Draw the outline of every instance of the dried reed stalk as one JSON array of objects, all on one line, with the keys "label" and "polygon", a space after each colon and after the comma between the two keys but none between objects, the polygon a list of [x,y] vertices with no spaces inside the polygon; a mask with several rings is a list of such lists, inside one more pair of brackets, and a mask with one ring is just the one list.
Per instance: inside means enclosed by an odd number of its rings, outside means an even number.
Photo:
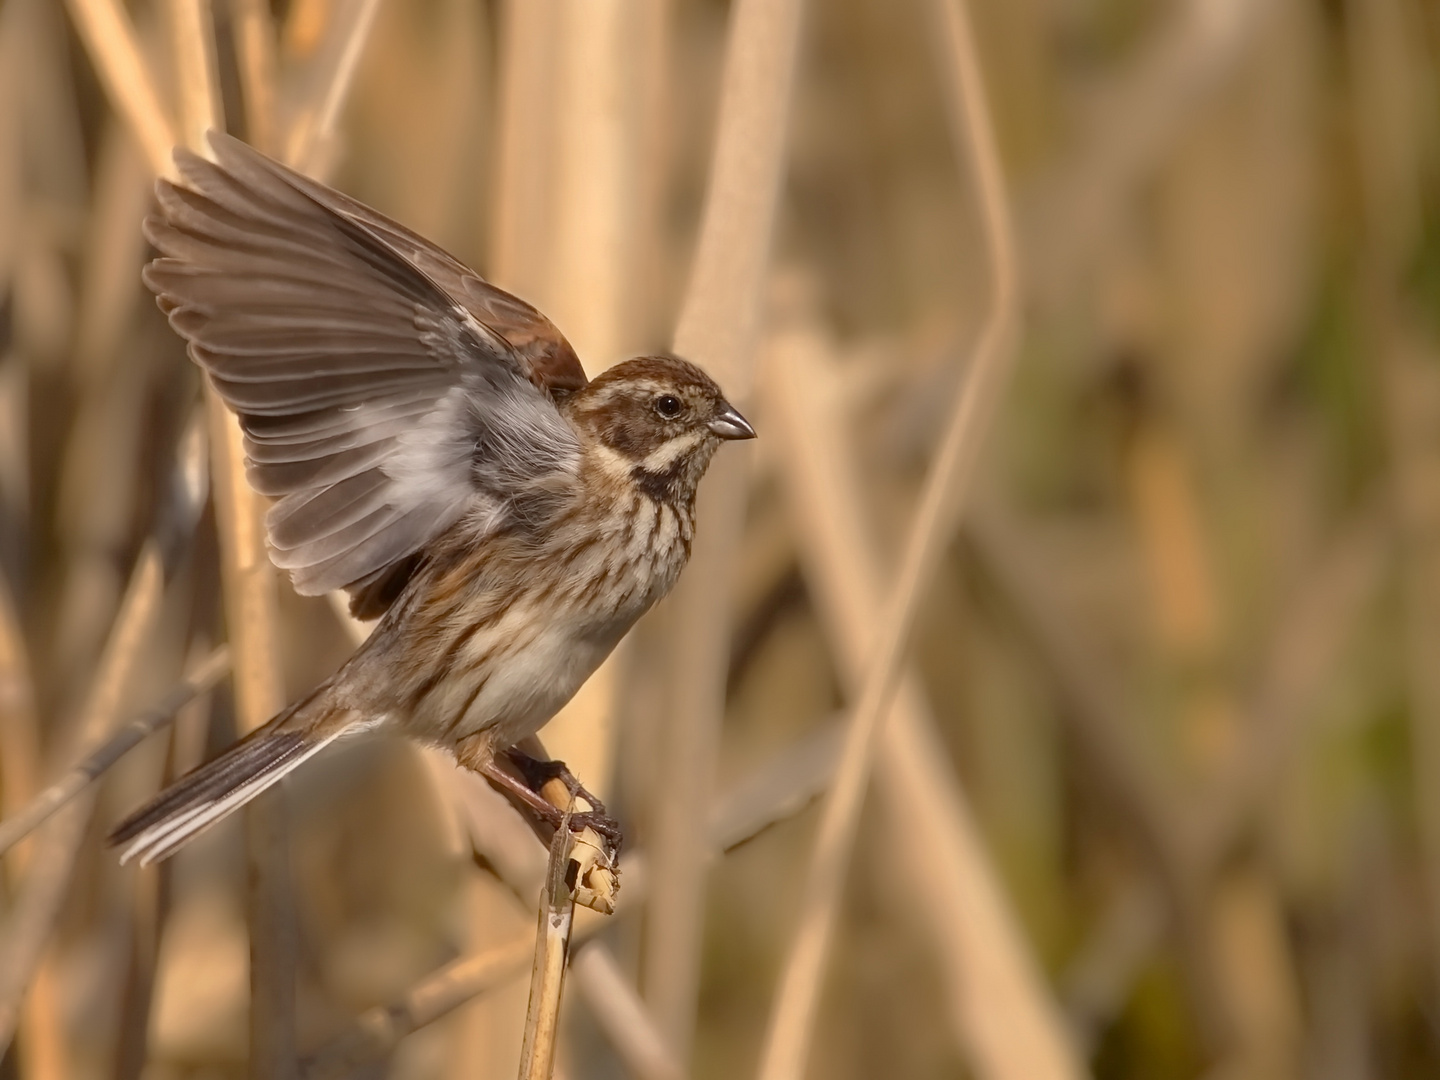
[{"label": "dried reed stalk", "polygon": [[[41,739],[29,658],[17,607],[4,574],[0,572],[0,718],[0,803],[8,820],[23,810],[39,786]],[[18,860],[12,859],[7,862],[8,869],[19,870]],[[10,845],[6,844],[0,850],[7,850]]]},{"label": "dried reed stalk", "polygon": [[[264,540],[263,507],[245,479],[243,439],[238,424],[213,389],[207,386],[212,476],[222,560],[222,588],[232,659],[237,720],[245,732],[261,727],[285,702],[278,661],[274,578]],[[245,810],[251,990],[249,1071],[252,1077],[285,1080],[296,1075],[295,1012],[295,964],[296,942],[283,792],[271,792],[252,801]],[[170,0],[170,14],[186,139],[191,151],[209,157],[207,130],[225,130],[208,0]]]},{"label": "dried reed stalk", "polygon": [[263,152],[274,155],[278,150],[278,117],[276,95],[276,31],[267,0],[229,0],[230,18],[233,29],[244,111],[244,129],[246,141]]},{"label": "dried reed stalk", "polygon": [[[14,257],[33,244],[36,226],[66,193],[46,189],[30,207],[25,205],[25,176],[60,179],[54,167],[28,160],[26,152],[39,147],[32,135],[43,131],[50,144],[68,148],[72,125],[77,122],[65,64],[56,62],[63,54],[63,30],[46,4],[10,4],[0,15],[0,99],[0,137],[6,161],[0,170],[0,288],[13,301],[22,285],[11,278]],[[0,429],[0,496],[8,534],[0,540],[4,556],[27,527],[30,466],[28,455],[29,362],[20,351],[0,359]],[[62,1080],[74,1073],[55,964],[42,951],[29,978],[20,1020],[18,1071],[27,1080]],[[39,742],[30,690],[13,683],[14,699],[1,704],[0,771],[4,778],[5,809],[13,812],[36,789],[39,773]],[[124,256],[127,245],[123,242],[92,247],[84,261],[83,300],[72,352],[79,367],[103,351],[95,346],[103,318],[115,309],[106,303],[125,290],[96,288],[109,280],[107,262]],[[98,232],[116,224],[114,171],[115,154],[102,152],[93,222]],[[32,845],[26,844],[6,862],[12,884],[23,893],[30,888],[23,876]],[[65,566],[67,585],[78,577],[96,585],[83,556]],[[47,848],[40,866],[52,874],[64,852]],[[80,378],[83,402],[93,403],[92,381]],[[120,585],[108,564],[99,572],[99,580]],[[62,615],[59,638],[68,644],[75,641]],[[81,178],[77,171],[64,177],[77,197]],[[92,611],[91,625],[103,627],[110,614]],[[62,613],[73,613],[64,597],[59,605]],[[21,140],[22,128],[29,128],[33,139]],[[67,442],[67,458],[78,440]]]},{"label": "dried reed stalk", "polygon": [[[39,723],[29,657],[25,646],[19,614],[4,574],[0,572],[0,803],[7,816],[20,810],[35,792],[41,771]],[[60,999],[52,965],[41,963],[31,980],[19,1019],[19,1074],[26,1080],[64,1080],[70,1074]],[[21,844],[4,860],[5,880],[12,896],[21,891],[33,844]]]},{"label": "dried reed stalk", "polygon": [[[56,479],[56,527],[64,549],[62,591],[56,605],[60,613],[49,663],[59,669],[91,662],[123,588],[122,568],[115,565],[115,552],[125,550],[131,542],[136,502],[146,483],[139,470],[117,469],[115,463],[139,460],[146,434],[143,399],[155,355],[132,355],[130,364],[120,365],[140,288],[138,270],[145,246],[139,223],[149,204],[154,175],[138,144],[119,119],[112,116],[104,126],[94,169],[69,374],[78,393]],[[170,557],[171,538],[156,536],[164,560]],[[176,540],[188,542],[188,531]]]},{"label": "dried reed stalk", "polygon": [[[142,1080],[149,1062],[152,1027],[152,1014],[160,966],[160,948],[171,906],[176,863],[166,861],[154,866],[136,868],[130,873],[128,954],[120,983],[119,1032],[112,1054],[114,1080]],[[161,786],[172,777],[183,775],[201,763],[210,716],[210,695],[192,698],[176,716],[171,728],[167,761],[149,761]],[[218,650],[212,649],[206,632],[190,637],[184,669],[193,670],[206,663]],[[191,434],[197,439],[203,436],[203,427],[192,423]],[[203,410],[195,409],[195,419],[203,422]],[[202,460],[195,463],[209,473]]]},{"label": "dried reed stalk", "polygon": [[173,175],[172,149],[175,143],[174,128],[164,108],[138,44],[133,26],[125,9],[117,0],[67,0],[67,7],[109,99],[141,146],[157,175]]},{"label": "dried reed stalk", "polygon": [[[504,4],[500,37],[499,86],[488,275],[500,285],[538,303],[550,313],[586,360],[590,374],[616,361],[627,340],[625,283],[633,276],[638,104],[632,79],[634,3],[624,0],[578,3],[573,0],[527,0]],[[547,728],[547,738],[585,784],[608,798],[613,762],[622,654],[611,656]],[[521,1070],[546,1068],[533,1054],[537,1005],[544,997],[546,967],[536,966],[533,973]],[[451,797],[472,819],[475,807],[464,802],[459,774],[452,774]],[[470,1044],[487,1035],[487,1024],[472,1022],[458,1037]],[[522,896],[534,895],[533,883],[506,882]],[[493,1057],[494,1051],[478,1049],[467,1055]],[[536,944],[537,966],[546,941]]]},{"label": "dried reed stalk", "polygon": [[[547,281],[538,299],[585,360],[591,377],[618,360],[635,339],[629,293],[635,272],[640,104],[635,77],[636,10],[633,0],[562,0],[557,9],[558,78],[553,153],[555,170]],[[547,725],[546,740],[588,788],[609,799],[625,649],[624,645],[603,663],[576,695]],[[511,226],[511,242],[522,240]],[[543,243],[546,237],[535,236],[530,243]]]},{"label": "dried reed stalk", "polygon": [[635,32],[631,50],[635,57],[633,93],[637,103],[635,202],[638,212],[633,243],[635,253],[629,301],[633,337],[648,346],[651,341],[660,340],[669,328],[660,325],[667,314],[660,304],[667,274],[669,250],[666,217],[675,169],[671,143],[673,112],[672,54],[674,31],[674,0],[628,0],[635,9]]},{"label": "dried reed stalk", "polygon": [[558,99],[554,129],[554,194],[551,210],[554,226],[546,285],[539,298],[586,362],[592,375],[620,360],[634,335],[627,303],[629,278],[636,260],[634,231],[641,212],[634,197],[639,184],[639,103],[633,51],[637,28],[633,0],[562,0],[558,22]]},{"label": "dried reed stalk", "polygon": [[[488,243],[486,276],[518,295],[539,299],[549,283],[550,240],[554,191],[558,49],[559,0],[507,0],[498,5],[497,74],[490,201],[484,209]],[[515,985],[470,1014],[455,1034],[455,1059],[479,1064],[485,1077],[508,1076],[513,1066],[508,1032],[502,1032],[519,1012],[521,988]],[[463,790],[468,781],[452,768],[442,788],[462,818],[472,819]],[[534,837],[526,836],[505,854],[532,853]],[[487,926],[476,926],[470,944],[472,948],[495,932]],[[477,894],[477,904],[500,904],[498,897]]]},{"label": "dried reed stalk", "polygon": [[488,275],[500,286],[523,296],[539,297],[548,284],[553,172],[558,0],[510,0],[502,6],[495,182]]},{"label": "dried reed stalk", "polygon": [[203,156],[211,156],[205,133],[211,130],[225,131],[225,120],[220,90],[213,20],[209,0],[168,0],[167,8],[174,49],[176,80],[180,108],[179,141]]},{"label": "dried reed stalk", "polygon": [[[245,481],[240,427],[211,388],[207,388],[212,448],[212,475],[220,537],[226,621],[231,652],[237,718],[244,732],[262,726],[284,703],[276,642],[275,581],[264,543],[263,509]],[[291,888],[283,791],[264,794],[246,807],[246,834],[252,987],[250,1075],[280,1080],[295,1075],[294,1005],[295,928],[290,904]]]},{"label": "dried reed stalk", "polygon": [[326,172],[339,117],[373,26],[380,0],[353,0],[336,12],[326,32],[326,45],[308,74],[307,83],[311,93],[296,107],[286,135],[284,159],[299,171],[322,178]]},{"label": "dried reed stalk", "polygon": [[[84,793],[53,818],[35,839],[33,853],[26,863],[24,885],[11,910],[0,943],[0,1054],[12,1039],[23,999],[52,933],[93,808],[94,790]],[[78,722],[77,743],[84,753],[102,741],[110,730],[159,619],[163,585],[160,558],[152,546],[147,546],[139,557],[98,666]]]},{"label": "dried reed stalk", "polygon": [[0,824],[0,854],[4,854],[92,784],[122,757],[151,734],[170,723],[183,706],[196,697],[209,691],[229,670],[228,650],[223,647],[215,650],[199,664],[155,706],[124,724],[108,739],[74,764],[57,780],[49,785],[15,813],[7,816]]},{"label": "dried reed stalk", "polygon": [[124,972],[120,982],[119,1032],[114,1051],[113,1080],[141,1080],[147,1064],[150,1021],[158,963],[160,941],[168,906],[172,866],[166,865],[137,868],[132,878],[130,923]]},{"label": "dried reed stalk", "polygon": [[[681,1071],[667,1049],[654,1021],[603,942],[588,942],[576,949],[575,966],[580,991],[602,1031],[631,1072],[641,1077],[670,1076]],[[461,807],[480,853],[514,895],[523,899],[538,891],[527,860],[514,858],[514,850],[532,851],[530,827],[494,800],[466,799]],[[540,792],[555,805],[569,805],[571,795],[559,780],[553,780]],[[598,852],[599,836],[585,830],[572,846],[578,851]],[[626,898],[634,894],[634,860],[645,860],[640,854],[626,858]],[[554,913],[552,874],[541,891],[541,909]],[[583,865],[574,878],[576,886],[589,887],[596,883]],[[531,975],[544,981],[551,969],[539,965]],[[532,982],[531,1003],[543,996],[543,987]],[[620,898],[609,892],[612,902]]]},{"label": "dried reed stalk", "polygon": [[538,907],[538,922],[528,1004],[520,1058],[518,1080],[549,1080],[554,1072],[556,1047],[559,1031],[559,1010],[574,923],[575,901],[566,877],[571,845],[568,821],[564,819],[552,838],[546,881]]},{"label": "dried reed stalk", "polygon": [[[369,1010],[313,1057],[305,1072],[306,1080],[338,1077],[389,1052],[404,1037],[518,976],[534,950],[533,936],[527,932],[524,938],[488,949],[444,967],[424,977],[396,1002]],[[769,827],[800,812],[826,789],[837,758],[842,730],[834,724],[781,753],[716,802],[706,821],[710,859],[741,845]],[[578,989],[618,1053],[637,1076],[666,1075],[665,1070],[685,1071],[664,1044],[654,1022],[625,980],[606,973],[579,975],[587,967],[619,969],[602,943],[589,938],[609,923],[605,917],[581,911],[575,933],[575,971]],[[533,895],[541,870],[531,880],[527,866],[499,853],[514,842],[533,848],[533,836],[518,817],[505,808],[502,816],[483,813],[473,800],[463,799],[457,804],[474,836],[485,843],[482,853],[515,897]],[[653,876],[647,872],[645,851],[627,854],[619,914],[639,910]],[[452,770],[462,781],[483,785],[476,776]],[[584,959],[592,950],[603,954],[597,962]]]},{"label": "dried reed stalk", "polygon": [[[119,117],[107,124],[100,146],[93,185],[93,209],[85,246],[80,308],[75,337],[73,366],[85,394],[75,429],[102,429],[106,422],[98,415],[113,398],[106,376],[111,373],[142,285],[136,268],[143,262],[146,242],[139,225],[152,200],[154,174],[150,163]],[[77,486],[69,475],[61,483],[68,490]],[[106,457],[107,466],[114,458]]]},{"label": "dried reed stalk", "polygon": [[387,1054],[406,1036],[439,1019],[464,1004],[521,974],[536,948],[530,934],[522,938],[471,957],[458,960],[424,979],[394,1004],[372,1008],[357,1018],[345,1032],[320,1050],[307,1064],[303,1072],[304,1080],[335,1080],[352,1075],[358,1068]]},{"label": "dried reed stalk", "polygon": [[763,1080],[800,1080],[808,1057],[827,952],[830,948],[878,731],[889,707],[924,586],[941,560],[957,508],[1008,377],[1016,320],[1017,276],[1002,175],[968,16],[961,0],[935,0],[936,42],[942,58],[949,107],[959,149],[963,147],[979,199],[993,290],[982,330],[958,394],[950,424],[929,472],[905,546],[896,585],[884,608],[833,786],[827,799],[805,883],[798,931],[783,966],[757,1075]]},{"label": "dried reed stalk", "polygon": [[[748,452],[731,450],[713,464],[700,499],[701,524],[688,569],[668,604],[676,629],[669,658],[668,722],[662,730],[656,785],[649,814],[655,872],[643,943],[645,996],[678,1060],[688,1061],[697,1009],[707,847],[697,832],[697,807],[707,806],[712,796],[729,658],[729,602],[736,550],[742,533],[748,484]],[[742,0],[731,9],[717,128],[697,248],[674,336],[674,351],[706,368],[735,402],[749,398],[774,223],[781,185],[803,6],[800,0]]]},{"label": "dried reed stalk", "polygon": [[632,1076],[639,1080],[683,1080],[686,1074],[666,1043],[651,1014],[640,1002],[611,952],[598,941],[577,949],[571,964],[573,979],[599,1025],[611,1040]]},{"label": "dried reed stalk", "polygon": [[[421,980],[399,1003],[363,1014],[345,1035],[326,1046],[305,1071],[306,1078],[341,1075],[345,1070],[384,1054],[404,1037],[470,1000],[499,987],[521,971],[524,957],[535,951],[528,938],[481,951]],[[476,775],[455,768],[451,759],[438,751],[421,756],[446,804],[442,809],[455,832],[468,834],[474,848],[515,898],[534,895],[544,874],[528,857],[535,844],[530,828]],[[632,1072],[643,1078],[677,1075],[680,1071],[662,1040],[656,1025],[604,945],[597,942],[577,947],[574,964],[579,990],[605,1034]],[[349,616],[343,597],[332,593],[333,608],[355,643],[363,641],[370,628]],[[627,856],[626,897],[637,893],[635,863],[643,854]],[[745,815],[752,799],[739,809],[741,830],[764,828]],[[774,799],[767,787],[757,797]]]},{"label": "dried reed stalk", "polygon": [[[907,672],[886,718],[877,754],[877,780],[886,814],[888,842],[917,909],[926,941],[935,949],[947,995],[947,1010],[962,1050],[978,1076],[998,1080],[1078,1077],[1084,1071],[981,841],[924,698],[917,676]],[[838,392],[839,377],[820,332],[802,326],[777,338],[763,386],[765,408],[782,437],[778,456],[788,501],[795,507],[806,573],[848,685],[853,691],[864,677],[883,603],[882,574],[868,531],[865,501],[857,480],[856,457],[846,432],[854,427]]]}]

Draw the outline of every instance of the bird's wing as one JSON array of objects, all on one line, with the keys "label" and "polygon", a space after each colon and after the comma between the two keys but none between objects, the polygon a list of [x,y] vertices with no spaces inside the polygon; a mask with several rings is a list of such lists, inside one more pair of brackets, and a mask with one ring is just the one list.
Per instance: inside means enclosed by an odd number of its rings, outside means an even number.
[{"label": "bird's wing", "polygon": [[304,595],[347,586],[366,614],[379,614],[413,567],[419,548],[464,517],[483,536],[525,509],[526,492],[550,492],[578,466],[579,444],[550,394],[584,386],[584,373],[562,336],[530,306],[491,287],[439,249],[376,213],[277,164],[233,138],[211,135],[217,163],[177,150],[182,185],[157,183],[159,213],[146,220],[146,235],[161,253],[144,271],[144,280],[226,403],[238,414],[245,437],[249,481],[256,490],[279,499],[266,517],[273,558]]},{"label": "bird's wing", "polygon": [[407,261],[456,302],[462,305],[481,323],[503,336],[518,356],[529,378],[551,393],[579,390],[588,380],[575,352],[553,323],[530,304],[494,286],[446,252],[413,231],[335,189],[280,165],[230,136],[211,133],[211,142],[218,152],[224,147],[264,168],[333,213],[366,229],[396,254]]}]

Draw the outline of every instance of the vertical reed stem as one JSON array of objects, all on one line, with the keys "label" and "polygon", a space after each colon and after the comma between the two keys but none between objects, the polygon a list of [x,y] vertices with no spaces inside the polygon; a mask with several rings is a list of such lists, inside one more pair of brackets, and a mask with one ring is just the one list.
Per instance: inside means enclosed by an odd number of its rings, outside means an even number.
[{"label": "vertical reed stem", "polygon": [[[668,705],[651,820],[653,824],[654,891],[646,913],[644,994],[679,1062],[687,1061],[697,1012],[706,856],[697,814],[711,799],[729,659],[729,603],[735,554],[743,529],[749,470],[747,452],[733,448],[714,463],[701,493],[697,537],[691,563],[668,604],[677,626]],[[709,370],[733,401],[743,403],[749,394],[775,215],[781,186],[803,7],[801,0],[741,0],[732,8],[716,137],[698,245],[674,338],[674,350]]]}]

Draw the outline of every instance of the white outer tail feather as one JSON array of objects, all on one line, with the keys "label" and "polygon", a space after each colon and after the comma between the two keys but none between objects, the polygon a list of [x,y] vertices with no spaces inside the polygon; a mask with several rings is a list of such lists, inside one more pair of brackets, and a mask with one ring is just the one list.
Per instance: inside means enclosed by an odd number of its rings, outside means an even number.
[{"label": "white outer tail feather", "polygon": [[173,815],[157,822],[134,837],[121,853],[120,860],[122,864],[138,856],[140,865],[145,866],[168,857],[200,833],[222,820],[277,783],[293,770],[347,732],[343,728],[315,741],[300,752],[249,778],[215,799],[183,808]]}]

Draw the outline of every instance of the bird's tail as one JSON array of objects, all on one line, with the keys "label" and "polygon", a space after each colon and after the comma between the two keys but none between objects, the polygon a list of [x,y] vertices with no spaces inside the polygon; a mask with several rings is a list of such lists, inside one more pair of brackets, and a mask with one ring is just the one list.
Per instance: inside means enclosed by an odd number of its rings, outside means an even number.
[{"label": "bird's tail", "polygon": [[107,838],[110,846],[122,846],[121,863],[137,858],[142,866],[165,859],[203,831],[237,810],[345,733],[351,726],[325,705],[324,686],[239,741],[216,758],[183,776],[150,802],[120,823]]}]

